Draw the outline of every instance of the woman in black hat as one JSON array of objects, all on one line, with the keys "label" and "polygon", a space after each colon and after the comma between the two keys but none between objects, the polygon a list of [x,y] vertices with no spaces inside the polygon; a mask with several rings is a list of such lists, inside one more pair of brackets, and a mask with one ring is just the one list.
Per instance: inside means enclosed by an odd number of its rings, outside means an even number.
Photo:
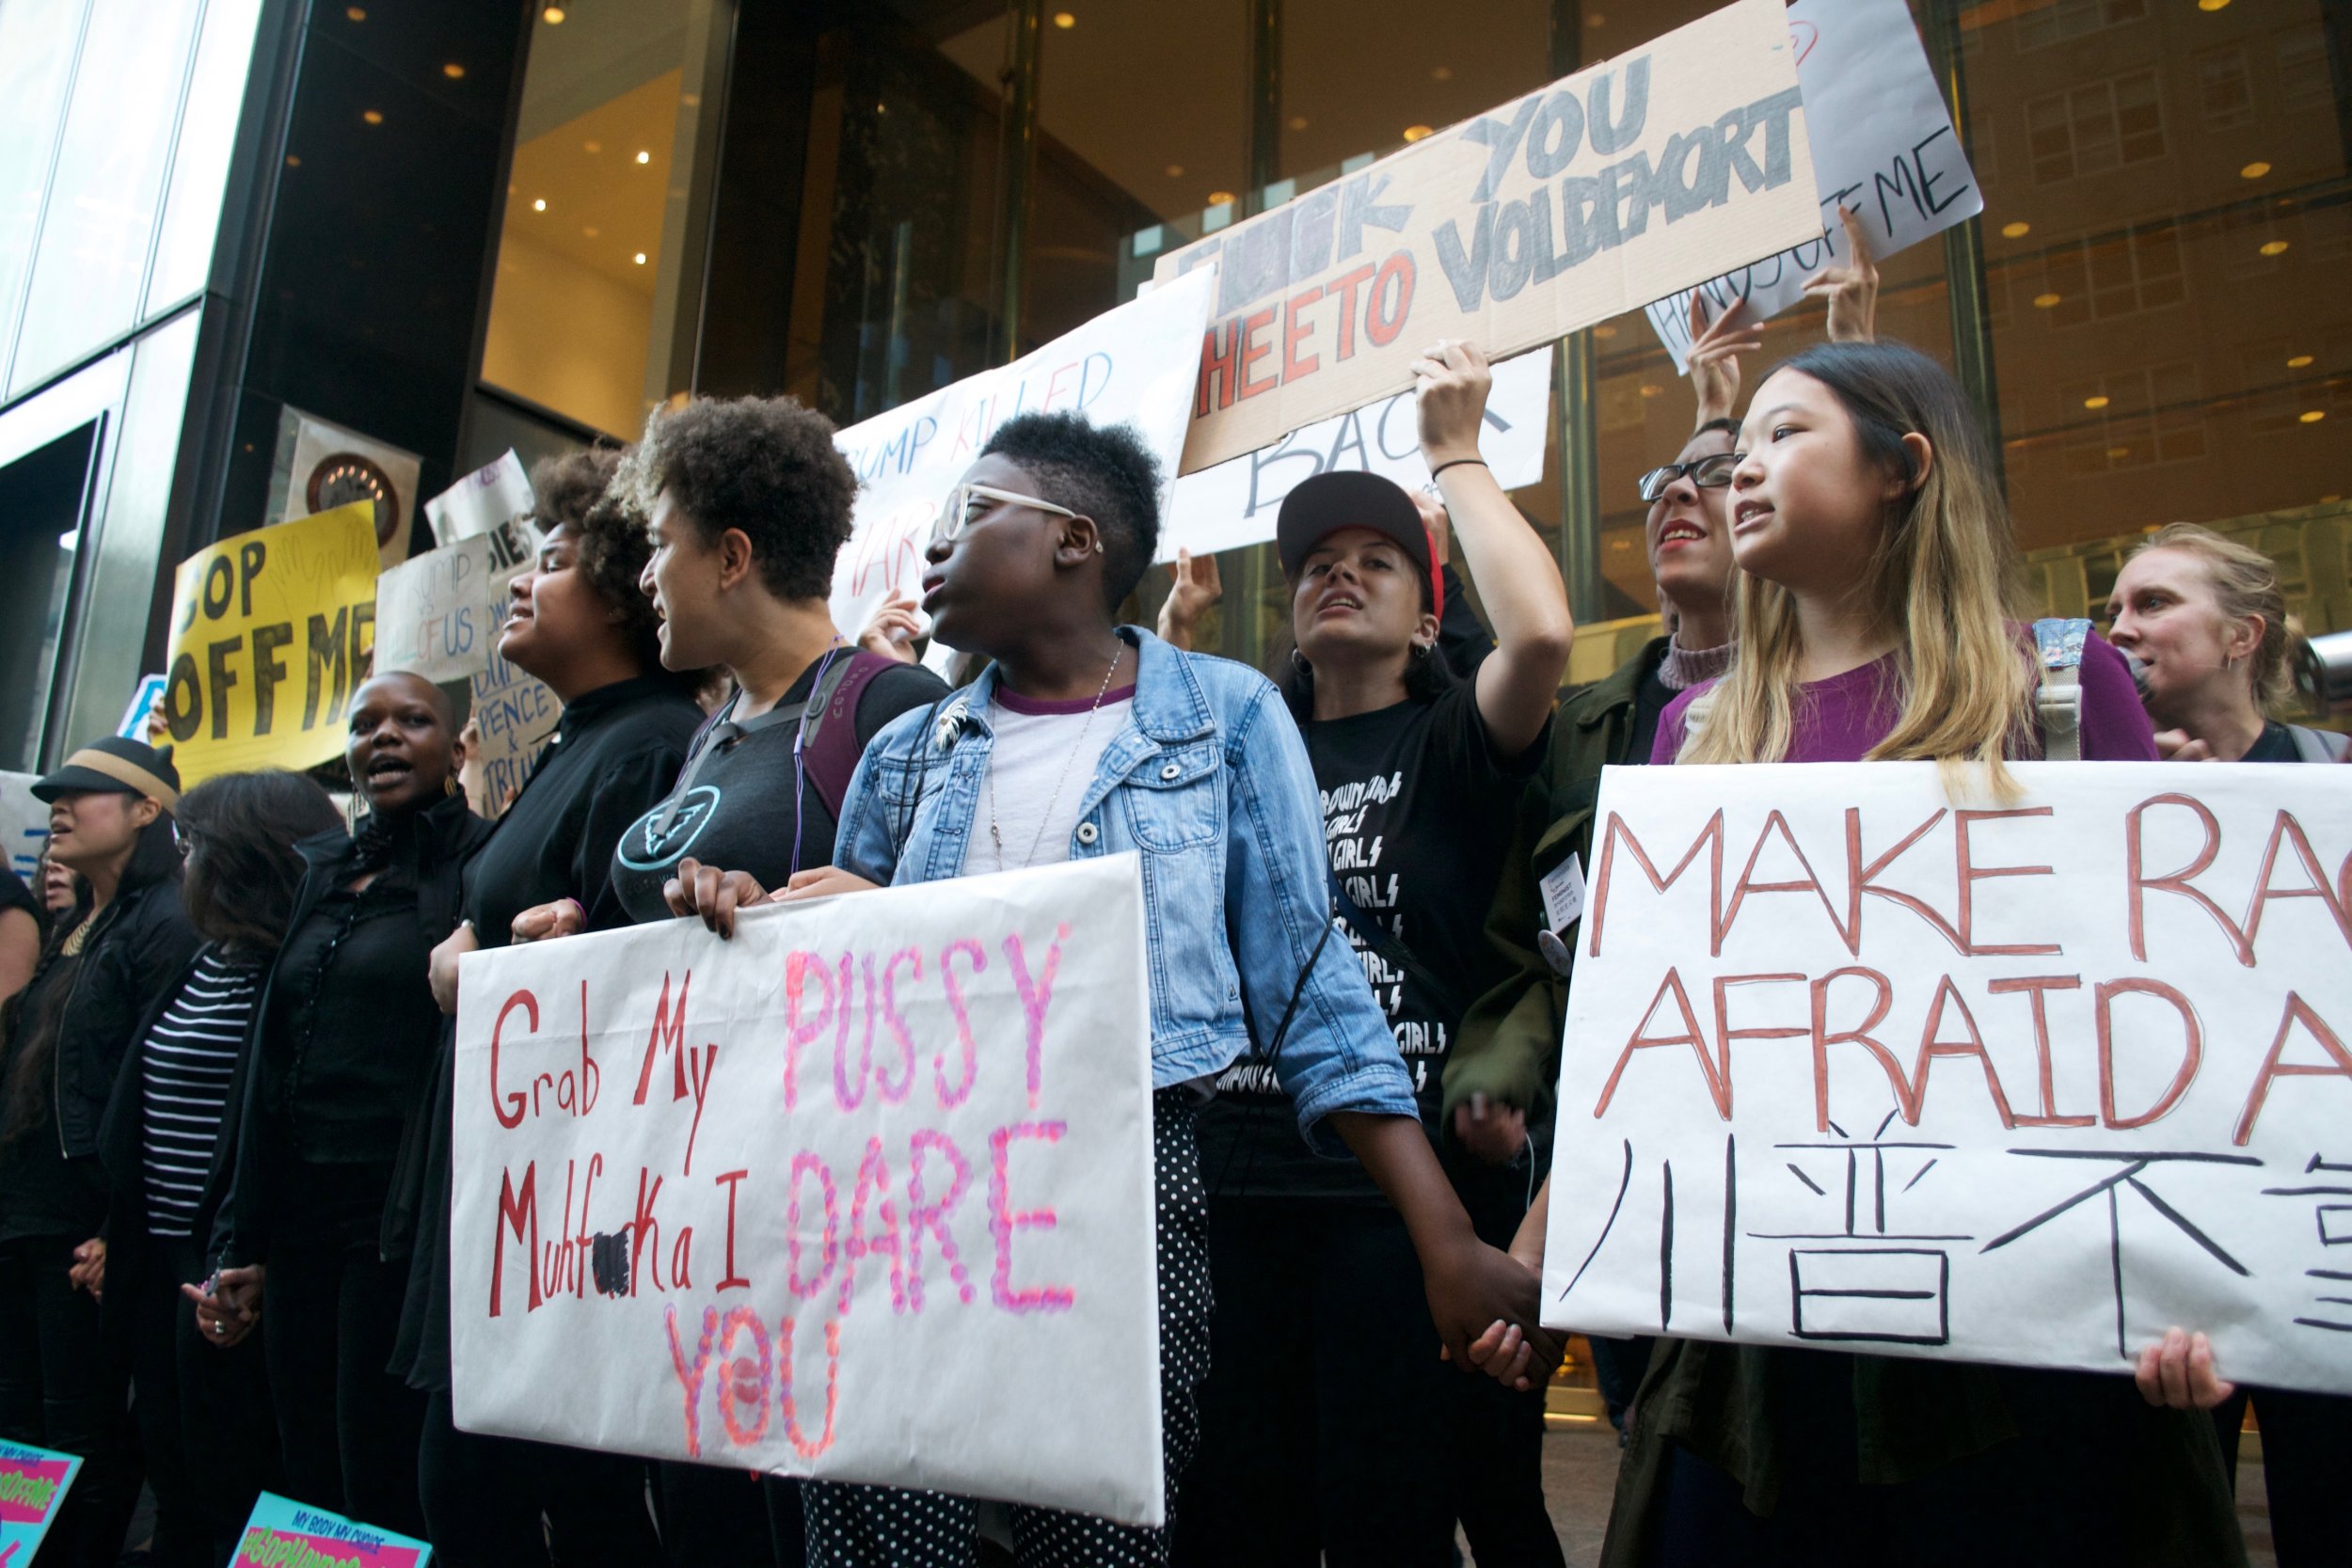
[{"label": "woman in black hat", "polygon": [[172,829],[180,782],[167,755],[136,741],[109,736],[77,752],[33,788],[51,806],[51,859],[84,878],[93,895],[87,915],[59,923],[30,982],[7,1009],[7,1068],[0,1083],[0,1437],[82,1455],[86,1462],[52,1528],[43,1560],[109,1566],[116,1561],[138,1489],[137,1466],[119,1363],[103,1353],[96,1292],[103,1287],[106,1191],[98,1158],[100,1122],[122,1062],[148,1005],[171,983],[199,943],[176,892],[181,862]]},{"label": "woman in black hat", "polygon": [[[1320,787],[1338,907],[1414,1079],[1425,1127],[1437,1137],[1445,1053],[1467,1004],[1495,979],[1493,953],[1482,935],[1520,790],[1537,760],[1574,630],[1557,564],[1479,458],[1477,439],[1490,379],[1485,356],[1468,343],[1439,343],[1416,364],[1422,445],[1497,642],[1466,678],[1454,675],[1439,644],[1446,584],[1436,539],[1411,496],[1376,474],[1334,471],[1301,483],[1284,500],[1277,528],[1297,645],[1277,678],[1303,732]],[[1409,1236],[1361,1166],[1314,1158],[1298,1141],[1286,1102],[1240,1063],[1200,1118],[1216,1305],[1199,1458],[1187,1480],[1179,1561],[1451,1563],[1458,1516],[1481,1561],[1559,1562],[1557,1541],[1543,1512],[1536,1442],[1496,1445],[1504,1429],[1539,1440],[1541,1418],[1444,1370]],[[1449,1161],[1463,1204],[1490,1243],[1506,1243],[1524,1205],[1530,1174]]]},{"label": "woman in black hat", "polygon": [[233,1139],[224,1136],[206,1196],[220,1202],[211,1242],[217,1284],[196,1307],[204,1333],[226,1340],[260,1313],[290,1496],[382,1528],[423,1537],[416,1460],[426,1399],[390,1370],[412,1239],[389,1204],[395,1162],[428,1089],[441,1016],[429,989],[428,955],[459,921],[464,866],[490,831],[455,789],[455,716],[443,690],[415,674],[395,672],[372,678],[354,694],[345,758],[368,814],[354,834],[337,830],[298,843],[306,866],[280,951],[262,988],[258,1037],[238,1077]]}]

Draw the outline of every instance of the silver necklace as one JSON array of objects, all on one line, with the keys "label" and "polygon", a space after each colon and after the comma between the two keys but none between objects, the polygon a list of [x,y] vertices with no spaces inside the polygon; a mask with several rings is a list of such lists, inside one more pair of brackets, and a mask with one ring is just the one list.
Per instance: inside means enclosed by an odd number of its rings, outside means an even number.
[{"label": "silver necklace", "polygon": [[[1059,798],[1108,690],[1124,650],[1123,645],[1116,651],[1101,685],[1065,760],[1024,863],[1034,865],[1045,832],[1053,821]],[[988,779],[991,838],[998,870],[1007,869],[1002,833],[997,818],[993,760]]]}]

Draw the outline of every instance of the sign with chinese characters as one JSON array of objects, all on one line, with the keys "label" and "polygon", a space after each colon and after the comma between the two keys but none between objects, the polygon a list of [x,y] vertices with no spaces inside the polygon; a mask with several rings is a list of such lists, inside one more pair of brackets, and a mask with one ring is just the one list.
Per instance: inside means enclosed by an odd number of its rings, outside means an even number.
[{"label": "sign with chinese characters", "polygon": [[2172,1324],[2209,1331],[2222,1376],[2269,1386],[2352,1393],[2352,775],[2343,768],[2104,763],[2018,765],[2022,800],[1948,799],[1932,764],[1609,768],[1599,795],[1588,900],[1565,1028],[1544,1285],[1545,1323],[1575,1328],[2118,1371]]},{"label": "sign with chinese characters", "polygon": [[725,942],[691,919],[475,954],[464,959],[456,1042],[452,1292],[455,1420],[464,1429],[731,1467],[980,1495],[1151,1524],[1165,1520],[1156,1295],[1149,1014],[1139,863],[1132,855],[752,911]]}]

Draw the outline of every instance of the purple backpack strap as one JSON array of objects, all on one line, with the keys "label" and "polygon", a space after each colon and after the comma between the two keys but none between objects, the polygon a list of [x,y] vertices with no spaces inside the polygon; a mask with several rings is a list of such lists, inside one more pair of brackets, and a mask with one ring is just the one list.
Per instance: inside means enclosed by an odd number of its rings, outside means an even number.
[{"label": "purple backpack strap", "polygon": [[806,778],[817,789],[830,815],[838,819],[844,798],[863,751],[856,721],[857,707],[865,689],[882,673],[900,667],[898,660],[861,648],[854,650],[824,685],[828,688],[812,694],[818,705],[807,714],[807,738],[803,760]]}]

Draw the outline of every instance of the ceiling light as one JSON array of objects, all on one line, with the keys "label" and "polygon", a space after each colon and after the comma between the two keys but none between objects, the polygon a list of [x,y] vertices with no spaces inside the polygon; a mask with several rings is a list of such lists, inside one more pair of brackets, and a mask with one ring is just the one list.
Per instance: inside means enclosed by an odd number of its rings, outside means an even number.
[{"label": "ceiling light", "polygon": [[565,19],[565,12],[561,6],[551,5],[546,7],[542,12],[542,20],[550,25],[561,24]]},{"label": "ceiling light", "polygon": [[1295,131],[1303,131],[1309,127],[1310,122],[1306,116],[1293,116],[1288,122],[1289,128]]},{"label": "ceiling light", "polygon": [[1441,65],[1432,69],[1430,73],[1433,80],[1442,82],[1450,80],[1454,73],[1450,67]]},{"label": "ceiling light", "polygon": [[2217,12],[2227,8],[2232,0],[2198,0],[2199,8],[2203,11],[2210,12]]},{"label": "ceiling light", "polygon": [[1611,541],[1610,547],[1613,550],[1625,550],[1630,548],[1630,543],[1628,539],[1619,538]]},{"label": "ceiling light", "polygon": [[79,532],[78,527],[61,533],[57,537],[57,548],[62,551],[73,551],[78,549]]},{"label": "ceiling light", "polygon": [[2030,232],[2030,224],[2023,221],[2017,221],[2005,225],[2001,231],[2005,238],[2014,239],[2023,238]]},{"label": "ceiling light", "polygon": [[1616,336],[1617,330],[1613,325],[1604,324],[1593,327],[1594,336],[1597,339],[1606,341],[1613,339]]},{"label": "ceiling light", "polygon": [[2293,356],[2286,362],[2289,369],[2300,369],[2310,367],[2313,362],[2313,356],[2307,354]]},{"label": "ceiling light", "polygon": [[1172,164],[1166,166],[1165,172],[1168,178],[1181,178],[1184,172],[1184,165]]},{"label": "ceiling light", "polygon": [[2054,307],[2061,302],[2062,296],[2056,293],[2043,293],[2033,297],[2032,304],[2038,309],[2047,309]]},{"label": "ceiling light", "polygon": [[2112,460],[2121,460],[2129,456],[2131,449],[2127,446],[2108,447],[2106,451],[2106,455]]},{"label": "ceiling light", "polygon": [[582,143],[582,150],[590,154],[601,153],[601,142],[595,140],[589,140]]},{"label": "ceiling light", "polygon": [[1207,204],[1211,207],[1231,206],[1236,199],[1235,194],[1226,191],[1214,191],[1208,194]]},{"label": "ceiling light", "polygon": [[600,230],[595,226],[583,226],[582,232],[585,237],[593,238],[599,237]]},{"label": "ceiling light", "polygon": [[453,80],[462,79],[466,74],[466,69],[461,63],[452,61],[444,64],[442,71],[445,77]]},{"label": "ceiling light", "polygon": [[1060,29],[1066,30],[1073,28],[1076,24],[1077,20],[1073,13],[1067,11],[1059,11],[1054,14],[1053,20],[1056,26]]},{"label": "ceiling light", "polygon": [[650,163],[650,151],[642,150],[635,154],[635,162],[640,165],[646,165]]},{"label": "ceiling light", "polygon": [[290,167],[300,167],[301,160],[298,155],[288,154],[284,161],[286,166]]},{"label": "ceiling light", "polygon": [[1406,127],[1402,134],[1404,140],[1408,143],[1415,143],[1433,135],[1433,128],[1424,124],[1418,124]]},{"label": "ceiling light", "polygon": [[1597,29],[1602,27],[1606,24],[1607,19],[1605,15],[1598,13],[1594,13],[1586,18],[1586,25],[1592,29]]},{"label": "ceiling light", "polygon": [[1640,396],[1646,400],[1662,395],[1663,387],[1654,384],[1643,384],[1639,389]]},{"label": "ceiling light", "polygon": [[633,258],[635,264],[642,265],[645,264],[647,260],[646,253],[637,251]]},{"label": "ceiling light", "polygon": [[536,198],[533,203],[533,210],[538,213],[547,211],[548,204],[545,198]]},{"label": "ceiling light", "polygon": [[2322,421],[2326,417],[2326,410],[2313,409],[2305,411],[2298,416],[2299,423],[2312,424]]},{"label": "ceiling light", "polygon": [[2109,405],[2110,400],[2106,395],[2102,394],[2086,398],[2083,404],[2085,408],[2093,410],[2102,409]]},{"label": "ceiling light", "polygon": [[373,109],[365,110],[361,117],[364,122],[370,125],[380,125],[383,121],[383,116],[380,111]]},{"label": "ceiling light", "polygon": [[2271,172],[2272,166],[2267,162],[2257,160],[2243,166],[2240,171],[2241,177],[2249,180],[2260,180]]},{"label": "ceiling light", "polygon": [[356,24],[365,22],[368,13],[362,7],[353,6],[346,8],[346,16],[348,20]]},{"label": "ceiling light", "polygon": [[2260,248],[2260,254],[2265,257],[2275,257],[2283,253],[2290,247],[2289,242],[2282,240],[2273,240],[2263,245]]}]

